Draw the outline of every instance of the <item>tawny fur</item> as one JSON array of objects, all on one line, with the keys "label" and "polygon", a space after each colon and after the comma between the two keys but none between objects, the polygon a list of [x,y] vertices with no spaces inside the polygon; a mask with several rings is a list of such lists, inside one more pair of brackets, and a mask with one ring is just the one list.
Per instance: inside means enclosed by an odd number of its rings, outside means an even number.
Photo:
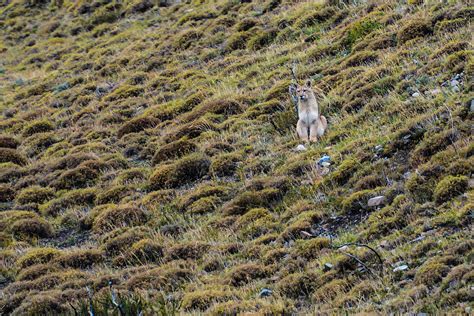
[{"label": "tawny fur", "polygon": [[305,85],[297,87],[296,92],[298,100],[298,116],[299,118],[296,129],[301,140],[312,142],[317,142],[318,138],[324,134],[327,128],[327,121],[324,116],[320,115],[319,108],[313,89],[311,87],[311,82],[308,80]]}]

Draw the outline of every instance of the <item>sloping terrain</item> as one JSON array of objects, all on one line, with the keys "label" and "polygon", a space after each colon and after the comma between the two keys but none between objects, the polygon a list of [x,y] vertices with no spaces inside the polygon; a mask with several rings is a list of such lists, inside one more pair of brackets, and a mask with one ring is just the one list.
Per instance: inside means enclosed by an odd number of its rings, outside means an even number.
[{"label": "sloping terrain", "polygon": [[[365,1],[219,0],[209,1],[101,0],[87,1],[3,0],[0,5],[0,311],[4,315],[86,314],[92,310],[96,315],[200,313],[211,314],[263,313],[267,314],[368,312],[437,313],[469,314],[473,312],[473,178],[473,87],[472,8],[467,1]],[[295,151],[300,143],[295,134],[296,114],[288,94],[293,64],[299,80],[312,79],[322,111],[329,121],[328,133],[317,143]],[[323,155],[331,157],[329,168],[317,164]]]}]

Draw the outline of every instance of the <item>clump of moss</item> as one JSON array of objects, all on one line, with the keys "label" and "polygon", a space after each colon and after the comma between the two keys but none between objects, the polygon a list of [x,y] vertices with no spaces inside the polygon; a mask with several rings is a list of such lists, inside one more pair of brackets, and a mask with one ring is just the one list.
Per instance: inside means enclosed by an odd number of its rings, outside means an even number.
[{"label": "clump of moss", "polygon": [[37,217],[33,218],[21,219],[15,222],[9,227],[14,236],[21,239],[26,238],[46,238],[51,236],[53,231],[51,224],[42,218]]},{"label": "clump of moss", "polygon": [[18,281],[33,280],[44,275],[53,271],[55,269],[51,266],[53,265],[43,264],[36,264],[34,265],[29,267],[22,270],[18,275],[16,279]]},{"label": "clump of moss", "polygon": [[192,279],[193,275],[192,271],[186,268],[184,268],[179,264],[173,263],[173,266],[163,266],[149,270],[148,269],[133,276],[125,283],[126,287],[131,290],[134,289],[148,289],[152,288],[167,291],[175,290],[181,286],[185,282]]},{"label": "clump of moss", "polygon": [[310,271],[300,272],[290,274],[281,279],[277,284],[277,287],[282,294],[290,298],[297,299],[301,297],[309,297],[314,290],[319,286],[320,282],[320,277],[317,273]]},{"label": "clump of moss", "polygon": [[422,284],[430,286],[440,282],[444,276],[446,276],[451,269],[445,264],[440,262],[436,262],[436,260],[427,260],[422,266],[417,269],[415,276],[415,282],[418,284]]},{"label": "clump of moss", "polygon": [[232,294],[227,291],[221,290],[217,290],[211,289],[213,290],[204,290],[191,292],[185,294],[183,298],[182,305],[183,309],[187,311],[196,310],[204,311],[217,302],[221,302],[226,301],[232,298]]},{"label": "clump of moss", "polygon": [[92,249],[87,249],[83,250],[78,250],[71,252],[62,254],[53,261],[64,268],[68,268],[83,269],[90,268],[90,267],[103,261],[104,259],[102,252],[98,250]]},{"label": "clump of moss", "polygon": [[155,118],[149,117],[139,117],[131,120],[127,122],[122,126],[118,129],[117,136],[120,138],[127,134],[133,133],[137,133],[146,129],[155,127],[158,122]]},{"label": "clump of moss", "polygon": [[459,137],[455,130],[449,129],[435,134],[430,136],[426,135],[421,143],[420,142],[412,152],[410,159],[413,164],[416,164],[420,162],[426,161],[426,158],[431,156],[436,153],[444,149],[455,142]]},{"label": "clump of moss", "polygon": [[100,205],[101,204],[114,203],[118,203],[124,198],[128,196],[134,191],[131,187],[124,185],[118,185],[110,188],[98,194],[96,198],[96,204]]},{"label": "clump of moss", "polygon": [[83,189],[73,190],[66,193],[62,196],[58,198],[52,200],[40,206],[40,210],[43,214],[48,215],[56,215],[60,212],[70,207],[86,206],[90,206],[94,203],[96,196],[95,189],[89,188],[87,189]]},{"label": "clump of moss", "polygon": [[421,203],[428,201],[432,199],[434,185],[433,181],[426,178],[414,172],[408,179],[405,184],[405,188],[409,195],[409,196],[413,198],[416,202]]},{"label": "clump of moss", "polygon": [[432,34],[433,30],[430,22],[426,20],[419,18],[414,18],[407,23],[401,27],[397,35],[397,39],[400,44],[403,44],[408,41],[414,39],[418,37],[424,37]]},{"label": "clump of moss", "polygon": [[12,136],[6,135],[0,135],[0,148],[7,148],[16,149],[20,144],[20,143],[17,139]]},{"label": "clump of moss", "polygon": [[216,196],[209,196],[207,197],[203,197],[189,205],[186,209],[186,212],[193,214],[203,214],[215,211],[221,202],[220,198]]},{"label": "clump of moss", "polygon": [[248,263],[249,264],[244,264],[237,266],[230,271],[228,279],[229,283],[233,286],[241,286],[246,284],[254,280],[263,278],[268,275],[268,269],[263,266],[258,264]]},{"label": "clump of moss", "polygon": [[83,188],[94,185],[97,180],[99,173],[95,170],[86,166],[79,166],[79,167],[66,171],[60,175],[56,181],[54,181],[53,186],[58,189],[65,189],[67,190]]},{"label": "clump of moss", "polygon": [[21,269],[24,269],[31,266],[39,264],[46,264],[61,255],[61,251],[53,248],[33,248],[26,253],[17,260],[16,263]]},{"label": "clump of moss", "polygon": [[342,202],[342,208],[344,212],[349,213],[353,213],[361,210],[365,210],[369,208],[368,207],[367,203],[370,198],[376,196],[377,194],[377,190],[372,190],[368,189],[370,190],[365,190],[356,192],[352,194],[345,198]]},{"label": "clump of moss", "polygon": [[10,185],[2,184],[0,184],[0,203],[10,202],[14,200],[15,198],[16,193]]},{"label": "clump of moss", "polygon": [[335,279],[323,285],[313,294],[312,298],[315,303],[321,303],[333,300],[338,296],[343,295],[348,291],[349,285],[347,281],[342,279]]},{"label": "clump of moss", "polygon": [[440,204],[445,202],[465,192],[468,186],[468,177],[464,176],[454,176],[448,175],[441,180],[436,186],[434,190],[434,194],[433,196],[436,202]]},{"label": "clump of moss", "polygon": [[126,206],[112,207],[108,208],[96,217],[93,223],[93,227],[94,231],[99,232],[107,232],[119,227],[124,227],[137,226],[147,222],[148,216],[145,211],[137,207],[124,205]]},{"label": "clump of moss", "polygon": [[10,162],[18,165],[23,166],[27,164],[27,159],[21,154],[16,150],[11,148],[0,148],[0,163],[6,163]]},{"label": "clump of moss", "polygon": [[138,227],[124,228],[120,228],[113,231],[108,234],[106,238],[104,238],[103,247],[107,256],[114,256],[125,252],[130,249],[133,244],[137,242],[150,236],[150,230],[143,226],[136,226]]},{"label": "clump of moss", "polygon": [[201,258],[207,251],[210,247],[208,244],[200,242],[186,242],[188,243],[183,243],[170,247],[167,251],[167,257],[172,260],[183,259],[191,259],[196,260]]},{"label": "clump of moss", "polygon": [[229,99],[216,99],[212,100],[206,101],[197,106],[191,111],[188,113],[186,113],[182,119],[184,121],[192,121],[208,113],[219,114],[225,115],[226,117],[237,114],[242,113],[244,107],[237,100]]},{"label": "clump of moss", "polygon": [[321,237],[319,238],[315,238],[308,240],[301,240],[297,242],[296,247],[296,254],[310,260],[317,258],[320,254],[321,250],[329,248],[331,243],[330,239]]},{"label": "clump of moss", "polygon": [[147,238],[134,243],[131,248],[122,255],[115,259],[114,258],[114,263],[119,265],[136,263],[141,264],[154,262],[158,262],[163,259],[164,251],[163,253],[163,248],[160,243]]},{"label": "clump of moss", "polygon": [[329,177],[327,177],[325,181],[334,180],[337,184],[342,185],[346,183],[355,171],[359,165],[359,164],[355,159],[349,158],[345,160],[344,160]]},{"label": "clump of moss", "polygon": [[225,186],[204,184],[198,186],[189,192],[181,196],[178,202],[180,209],[184,210],[195,202],[208,197],[212,199],[213,201],[217,201],[216,198],[223,199],[227,198],[230,193],[230,188]]},{"label": "clump of moss", "polygon": [[197,150],[197,146],[192,142],[185,139],[181,139],[174,142],[160,146],[153,156],[152,163],[156,165],[162,162],[172,159],[180,158],[184,156]]},{"label": "clump of moss", "polygon": [[225,43],[225,48],[224,48],[226,52],[231,52],[235,50],[243,49],[247,46],[247,42],[250,38],[252,34],[247,31],[242,31],[240,32],[235,32],[229,37]]},{"label": "clump of moss", "polygon": [[288,240],[301,238],[301,232],[305,231],[309,232],[314,224],[315,224],[323,218],[323,214],[319,211],[304,211],[296,216],[286,227],[284,231],[282,232],[281,236],[284,240]]},{"label": "clump of moss", "polygon": [[40,121],[35,121],[26,126],[23,131],[23,136],[26,137],[30,136],[37,133],[42,133],[51,131],[55,130],[53,125],[50,121],[42,120],[38,120]]},{"label": "clump of moss", "polygon": [[469,24],[468,19],[460,18],[456,18],[458,19],[446,20],[438,22],[435,26],[435,31],[438,32],[453,32],[460,28],[465,26]]},{"label": "clump of moss", "polygon": [[203,34],[199,31],[194,29],[189,29],[184,31],[177,35],[177,38],[174,45],[178,49],[187,49],[192,46],[193,43],[198,41],[201,38]]},{"label": "clump of moss", "polygon": [[361,51],[363,52],[358,52],[351,56],[346,59],[343,65],[343,67],[351,67],[360,66],[366,64],[372,63],[378,60],[378,54],[375,52]]},{"label": "clump of moss", "polygon": [[239,153],[226,153],[213,158],[210,167],[211,171],[214,175],[219,177],[230,176],[234,175],[238,167],[238,166],[242,159],[242,155]]},{"label": "clump of moss", "polygon": [[167,188],[175,188],[197,180],[208,174],[210,166],[210,161],[208,157],[200,153],[193,153],[182,158],[174,163],[160,166],[154,171],[149,180],[150,186],[153,190]]},{"label": "clump of moss", "polygon": [[278,29],[276,28],[271,28],[267,30],[262,30],[259,32],[248,41],[247,46],[250,49],[255,50],[259,50],[269,45],[274,41],[278,34]]},{"label": "clump of moss", "polygon": [[375,19],[373,15],[368,16],[363,18],[351,24],[349,28],[347,29],[345,37],[343,41],[346,45],[352,46],[358,41],[374,31],[383,27],[383,25]]},{"label": "clump of moss", "polygon": [[281,200],[281,199],[289,189],[289,180],[285,177],[261,177],[256,178],[247,185],[244,190],[230,201],[223,205],[222,210],[225,215],[241,215],[247,212],[249,209],[263,207],[269,207]]}]

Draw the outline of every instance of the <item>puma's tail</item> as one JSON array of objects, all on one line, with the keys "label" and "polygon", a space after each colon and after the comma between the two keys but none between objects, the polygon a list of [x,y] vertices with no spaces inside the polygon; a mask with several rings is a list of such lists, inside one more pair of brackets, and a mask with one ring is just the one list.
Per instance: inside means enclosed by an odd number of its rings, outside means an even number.
[{"label": "puma's tail", "polygon": [[326,116],[321,115],[320,118],[322,125],[325,131],[327,128],[327,121],[325,117]]}]

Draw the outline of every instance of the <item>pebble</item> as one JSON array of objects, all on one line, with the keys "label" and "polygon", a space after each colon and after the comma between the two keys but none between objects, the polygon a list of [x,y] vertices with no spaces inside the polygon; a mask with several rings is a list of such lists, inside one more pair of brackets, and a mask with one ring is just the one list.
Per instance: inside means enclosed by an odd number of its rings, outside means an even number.
[{"label": "pebble", "polygon": [[418,92],[416,92],[412,94],[412,97],[420,97],[420,93]]},{"label": "pebble", "polygon": [[399,266],[394,269],[393,272],[403,271],[408,270],[408,266],[405,264],[400,266]]},{"label": "pebble", "polygon": [[332,268],[333,270],[333,264],[329,263],[325,263],[323,266],[323,271],[325,271],[326,272],[331,270]]},{"label": "pebble", "polygon": [[473,112],[474,112],[474,99],[472,99],[470,105],[470,111]]},{"label": "pebble", "polygon": [[264,288],[260,291],[259,296],[260,297],[267,297],[272,295],[272,290],[265,288]]},{"label": "pebble", "polygon": [[320,164],[324,167],[329,167],[330,165],[330,163],[328,162],[323,162]]},{"label": "pebble", "polygon": [[299,144],[295,149],[295,151],[299,152],[302,151],[306,151],[307,149],[303,144]]},{"label": "pebble", "polygon": [[378,206],[384,204],[386,199],[385,196],[377,196],[368,200],[368,205],[369,207],[373,207]]},{"label": "pebble", "polygon": [[330,163],[330,156],[326,155],[322,156],[318,161],[318,164],[322,165],[323,161],[324,162]]}]

